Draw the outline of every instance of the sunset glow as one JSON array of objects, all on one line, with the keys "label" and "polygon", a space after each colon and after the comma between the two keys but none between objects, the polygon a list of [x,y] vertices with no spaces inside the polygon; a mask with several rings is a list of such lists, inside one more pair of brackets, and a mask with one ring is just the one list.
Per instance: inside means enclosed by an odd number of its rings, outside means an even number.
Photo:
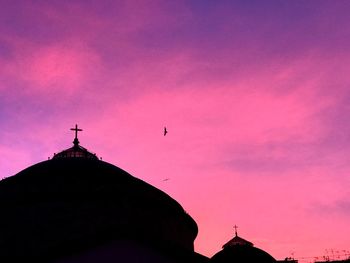
[{"label": "sunset glow", "polygon": [[[71,146],[75,133],[69,130],[77,124],[84,130],[78,135],[82,145],[107,161],[162,190],[177,200],[199,225],[199,231],[194,250],[209,257],[216,253],[234,234],[233,225],[238,225],[238,234],[277,259],[293,256],[298,259],[325,255],[325,250],[350,251],[350,105],[350,48],[350,1],[302,1],[296,0],[276,1],[171,1],[149,0],[31,1],[3,0],[0,10],[0,152],[0,177],[8,177],[35,163],[46,160],[55,153]],[[169,133],[163,136],[164,125]]]}]

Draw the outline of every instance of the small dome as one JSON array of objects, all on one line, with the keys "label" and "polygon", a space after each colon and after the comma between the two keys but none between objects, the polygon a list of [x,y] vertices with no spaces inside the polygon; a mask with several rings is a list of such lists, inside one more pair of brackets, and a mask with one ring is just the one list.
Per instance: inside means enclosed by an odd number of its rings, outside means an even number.
[{"label": "small dome", "polygon": [[54,154],[53,159],[62,158],[79,158],[96,159],[97,161],[98,157],[96,156],[97,155],[90,152],[86,149],[83,147],[77,144],[72,147],[61,152],[56,154]]},{"label": "small dome", "polygon": [[79,130],[78,125],[76,125],[75,128],[71,128],[71,130],[75,131],[75,137],[73,141],[73,144],[74,146],[61,152],[57,154],[54,154],[53,159],[62,158],[77,158],[98,159],[96,155],[90,152],[85,148],[79,145],[78,135],[78,131],[82,131],[82,129],[80,129]]},{"label": "small dome", "polygon": [[277,261],[274,258],[266,252],[258,248],[254,247],[252,243],[242,238],[237,235],[237,229],[234,237],[224,245],[222,250],[214,255],[210,260],[210,262],[217,263],[249,263],[253,262],[260,263],[273,263]]},{"label": "small dome", "polygon": [[249,263],[253,262],[260,263],[273,263],[277,261],[274,258],[266,252],[258,248],[252,246],[238,245],[228,248],[226,248],[214,255],[210,260],[210,262],[217,263]]},{"label": "small dome", "polygon": [[236,234],[236,236],[225,244],[224,246],[223,244],[223,248],[227,248],[239,245],[249,246],[253,246],[253,243],[250,242],[240,237]]}]

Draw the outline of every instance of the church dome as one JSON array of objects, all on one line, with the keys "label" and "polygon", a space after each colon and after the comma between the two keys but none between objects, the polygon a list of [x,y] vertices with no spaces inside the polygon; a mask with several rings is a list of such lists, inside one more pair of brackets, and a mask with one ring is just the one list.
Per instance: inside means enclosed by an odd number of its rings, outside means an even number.
[{"label": "church dome", "polygon": [[277,262],[273,257],[266,252],[258,248],[254,247],[253,243],[250,242],[238,236],[236,231],[235,237],[233,238],[224,245],[222,250],[214,255],[210,260],[210,262],[215,263],[249,263],[253,262],[258,263],[272,263]]},{"label": "church dome", "polygon": [[180,247],[185,250],[193,251],[193,243],[198,231],[196,223],[175,200],[163,192],[143,181],[132,176],[125,171],[111,164],[100,160],[84,148],[80,148],[74,147],[55,155],[52,159],[34,165],[13,176],[0,181],[0,202],[2,210],[0,221],[0,258],[14,257],[19,259],[30,258],[44,258],[56,254],[68,253],[72,247],[82,249],[118,239],[128,238]]},{"label": "church dome", "polygon": [[78,128],[78,125],[76,125],[75,128],[70,129],[74,131],[75,131],[75,138],[73,142],[73,147],[70,148],[60,152],[57,154],[55,153],[53,157],[54,159],[61,158],[77,158],[94,159],[98,159],[96,155],[90,152],[85,148],[78,144],[80,143],[78,139],[77,132],[83,130]]}]

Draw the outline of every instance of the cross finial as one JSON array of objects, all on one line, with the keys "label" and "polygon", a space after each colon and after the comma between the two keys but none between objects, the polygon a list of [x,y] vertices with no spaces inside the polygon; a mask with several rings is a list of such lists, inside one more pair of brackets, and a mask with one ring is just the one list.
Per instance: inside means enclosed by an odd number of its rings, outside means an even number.
[{"label": "cross finial", "polygon": [[238,226],[236,225],[234,225],[235,232],[235,236],[237,236],[237,230]]},{"label": "cross finial", "polygon": [[74,146],[78,146],[79,144],[78,135],[78,131],[84,131],[81,129],[79,129],[77,124],[76,123],[75,128],[73,128],[69,129],[75,131],[75,138],[73,142]]}]

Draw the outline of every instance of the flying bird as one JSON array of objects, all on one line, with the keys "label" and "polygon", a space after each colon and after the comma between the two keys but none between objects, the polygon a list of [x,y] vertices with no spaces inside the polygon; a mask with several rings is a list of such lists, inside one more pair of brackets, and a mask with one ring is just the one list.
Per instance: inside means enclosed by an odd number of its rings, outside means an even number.
[{"label": "flying bird", "polygon": [[168,181],[170,180],[170,178],[166,178],[162,180],[165,181],[163,182]]},{"label": "flying bird", "polygon": [[165,126],[164,129],[164,135],[165,137],[168,132]]}]

